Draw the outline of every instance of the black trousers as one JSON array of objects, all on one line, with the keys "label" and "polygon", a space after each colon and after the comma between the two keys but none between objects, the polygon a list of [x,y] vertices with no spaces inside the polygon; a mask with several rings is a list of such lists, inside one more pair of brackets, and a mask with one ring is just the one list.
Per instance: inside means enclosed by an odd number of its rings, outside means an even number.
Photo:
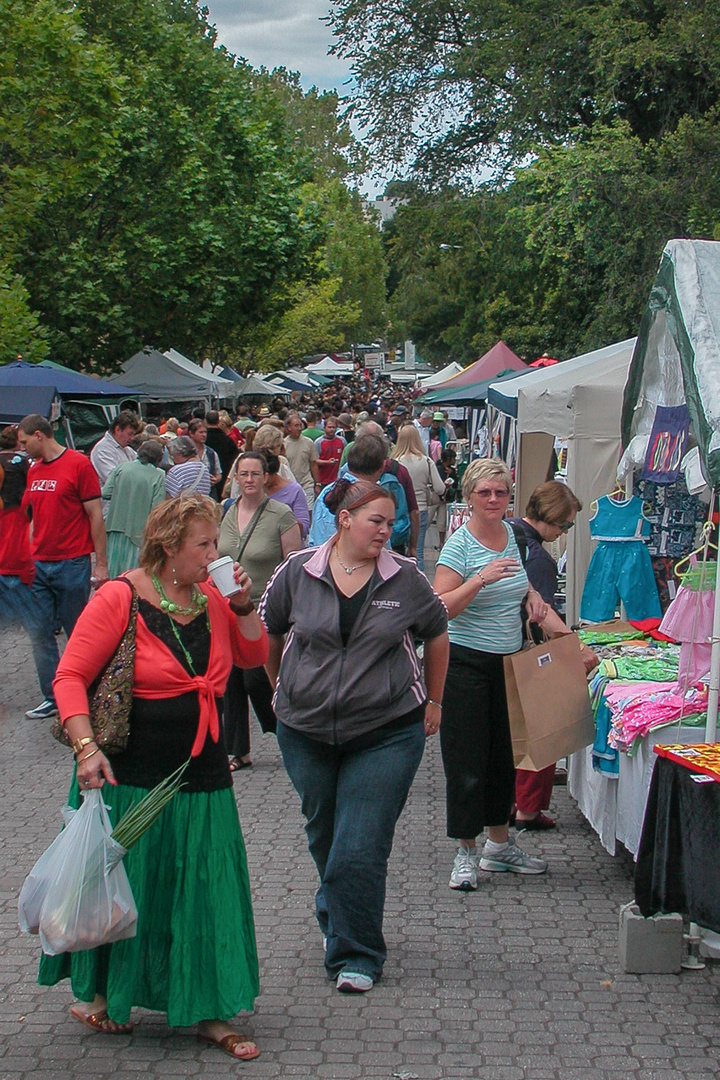
[{"label": "black trousers", "polygon": [[509,723],[502,656],[451,644],[449,664],[443,699],[443,715],[440,730],[442,758],[446,777],[447,817],[447,835],[453,838],[470,839],[480,834],[485,826],[500,826],[508,822],[514,797],[515,773]]},{"label": "black trousers", "polygon": [[277,721],[272,705],[273,691],[264,667],[244,669],[233,666],[226,690],[223,707],[224,731],[228,754],[235,757],[244,757],[250,753],[249,705],[251,703],[264,733],[276,733]]}]

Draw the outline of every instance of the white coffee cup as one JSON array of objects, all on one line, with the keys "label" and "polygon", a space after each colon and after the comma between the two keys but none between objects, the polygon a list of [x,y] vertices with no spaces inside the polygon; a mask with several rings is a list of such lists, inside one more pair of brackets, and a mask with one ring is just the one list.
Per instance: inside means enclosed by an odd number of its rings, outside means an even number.
[{"label": "white coffee cup", "polygon": [[208,573],[222,595],[227,597],[241,591],[241,586],[235,581],[234,572],[234,560],[228,555],[218,558],[208,565]]}]

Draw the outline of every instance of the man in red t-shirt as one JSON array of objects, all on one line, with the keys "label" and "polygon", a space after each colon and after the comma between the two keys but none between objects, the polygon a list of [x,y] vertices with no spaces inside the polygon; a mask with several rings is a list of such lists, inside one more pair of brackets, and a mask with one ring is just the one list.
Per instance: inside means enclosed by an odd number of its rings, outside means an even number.
[{"label": "man in red t-shirt", "polygon": [[319,479],[321,486],[333,483],[337,478],[340,466],[340,461],[345,445],[345,441],[336,435],[337,427],[337,419],[333,416],[329,416],[325,423],[324,434],[321,438],[317,439],[315,444],[318,451],[318,463]]},{"label": "man in red t-shirt", "polygon": [[91,552],[96,552],[95,574],[98,581],[107,580],[106,539],[98,477],[87,457],[56,442],[51,424],[39,414],[31,414],[22,420],[18,429],[19,446],[35,460],[29,471],[22,506],[32,522],[31,550],[35,565],[35,577],[31,590],[35,627],[31,633],[33,652],[44,700],[38,707],[27,712],[28,718],[44,718],[57,715],[52,685],[59,658],[55,630],[58,622],[69,636],[90,595],[91,583]]}]

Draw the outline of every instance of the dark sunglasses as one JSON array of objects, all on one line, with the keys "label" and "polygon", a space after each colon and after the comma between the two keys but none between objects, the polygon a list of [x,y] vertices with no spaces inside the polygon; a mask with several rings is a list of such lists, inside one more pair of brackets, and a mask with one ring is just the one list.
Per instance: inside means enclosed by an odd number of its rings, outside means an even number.
[{"label": "dark sunglasses", "polygon": [[572,522],[566,522],[558,525],[557,527],[564,533],[567,533],[574,527],[575,523],[574,521]]}]

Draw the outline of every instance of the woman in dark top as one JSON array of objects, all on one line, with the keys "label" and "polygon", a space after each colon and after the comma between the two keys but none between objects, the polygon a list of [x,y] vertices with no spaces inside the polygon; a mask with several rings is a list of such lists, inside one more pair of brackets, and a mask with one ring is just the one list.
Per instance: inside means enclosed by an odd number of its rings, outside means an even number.
[{"label": "woman in dark top", "polygon": [[[558,573],[557,564],[542,544],[555,541],[573,527],[577,514],[583,506],[566,484],[556,481],[549,481],[538,486],[531,495],[523,518],[510,519],[513,527],[522,530],[527,540],[525,568],[530,583],[540,594],[551,610],[542,626],[546,633],[568,632],[557,611],[555,597],[557,591]],[[515,790],[516,806],[515,821],[517,829],[546,830],[555,827],[555,820],[542,812],[549,806],[555,774],[554,764],[539,772],[517,769]]]},{"label": "woman in dark top", "polygon": [[[276,686],[277,735],[285,766],[301,798],[309,845],[320,879],[315,912],[326,943],[325,970],[341,992],[366,992],[381,975],[386,954],[382,928],[387,868],[395,827],[422,757],[426,735],[436,734],[442,717],[440,704],[448,653],[446,610],[412,560],[394,555],[386,548],[395,519],[395,501],[388,489],[367,480],[340,479],[326,498],[326,506],[335,513],[337,533],[319,548],[294,553],[274,574],[259,608],[271,638],[268,674]],[[424,639],[424,679],[415,649],[415,638]]]},{"label": "woman in dark top", "polygon": [[[259,988],[253,921],[245,853],[217,709],[232,665],[258,666],[267,658],[267,638],[250,598],[251,579],[237,564],[234,573],[242,589],[227,601],[208,580],[207,566],[217,555],[219,507],[206,496],[184,495],[159,505],[148,517],[139,568],[103,586],[81,614],[60,663],[54,685],[61,717],[76,754],[77,770],[70,793],[71,805],[79,806],[81,791],[113,784],[108,810],[114,823],[151,788],[190,758],[184,786],[152,827],[127,854],[124,861],[138,910],[137,936],[92,950],[41,959],[40,983],[49,985],[69,976],[78,1002],[70,1012],[83,1024],[105,1034],[131,1032],[130,1013],[133,1004],[165,1012],[170,1026],[198,1025],[198,1036],[241,1061],[259,1056],[253,1040],[239,1034],[226,1022],[242,1009],[251,1009]],[[125,752],[107,757],[95,744],[88,714],[88,687],[112,657],[128,623],[133,592],[139,596],[130,738]]]}]

